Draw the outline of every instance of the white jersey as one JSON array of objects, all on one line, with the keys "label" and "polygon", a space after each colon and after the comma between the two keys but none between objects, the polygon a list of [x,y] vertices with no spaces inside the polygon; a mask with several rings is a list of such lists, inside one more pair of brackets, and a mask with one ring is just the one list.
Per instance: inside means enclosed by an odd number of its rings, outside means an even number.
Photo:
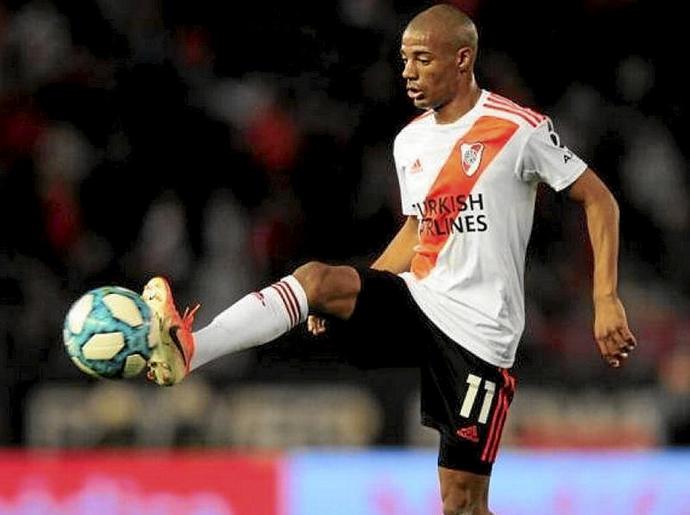
[{"label": "white jersey", "polygon": [[403,214],[417,216],[419,223],[419,240],[409,272],[401,274],[422,311],[448,336],[480,358],[496,366],[508,368],[513,364],[518,343],[524,328],[524,267],[526,250],[532,227],[537,185],[543,181],[558,192],[573,183],[588,167],[583,161],[562,145],[549,118],[487,91],[483,91],[476,105],[458,120],[449,124],[438,124],[430,111],[411,122],[395,137],[394,156],[400,185]]}]

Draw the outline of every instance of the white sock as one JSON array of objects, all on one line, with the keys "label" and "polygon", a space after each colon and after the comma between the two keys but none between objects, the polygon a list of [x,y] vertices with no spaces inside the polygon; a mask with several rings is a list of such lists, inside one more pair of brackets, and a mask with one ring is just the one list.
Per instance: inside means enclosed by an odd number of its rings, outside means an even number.
[{"label": "white sock", "polygon": [[306,294],[300,283],[290,274],[278,282],[258,292],[250,293],[222,312],[207,326],[194,333],[195,349],[190,366],[192,370],[221,356],[264,344],[284,334],[307,318],[308,306]]}]

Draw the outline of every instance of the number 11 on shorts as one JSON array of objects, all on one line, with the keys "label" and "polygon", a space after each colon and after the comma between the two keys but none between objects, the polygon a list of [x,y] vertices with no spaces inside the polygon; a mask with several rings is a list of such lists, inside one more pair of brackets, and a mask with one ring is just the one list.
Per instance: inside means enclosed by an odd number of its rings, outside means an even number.
[{"label": "number 11 on shorts", "polygon": [[473,408],[481,384],[483,381],[485,393],[478,419],[478,423],[485,424],[488,418],[491,405],[495,392],[495,382],[487,381],[476,375],[472,374],[468,374],[467,380],[468,388],[460,410],[460,417],[469,418]]}]

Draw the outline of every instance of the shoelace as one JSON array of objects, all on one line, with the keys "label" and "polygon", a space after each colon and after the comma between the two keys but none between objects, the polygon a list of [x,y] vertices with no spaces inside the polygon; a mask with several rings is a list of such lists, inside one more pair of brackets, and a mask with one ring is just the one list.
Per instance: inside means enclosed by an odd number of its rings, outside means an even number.
[{"label": "shoelace", "polygon": [[182,316],[181,319],[185,329],[191,331],[194,319],[195,314],[199,309],[201,305],[197,304],[192,308],[186,307]]},{"label": "shoelace", "polygon": [[[196,304],[193,308],[186,307],[181,318],[182,324],[186,330],[191,332],[195,314],[201,306],[200,304]],[[153,370],[149,364],[149,366],[146,375],[149,380],[154,380],[155,375]]]}]

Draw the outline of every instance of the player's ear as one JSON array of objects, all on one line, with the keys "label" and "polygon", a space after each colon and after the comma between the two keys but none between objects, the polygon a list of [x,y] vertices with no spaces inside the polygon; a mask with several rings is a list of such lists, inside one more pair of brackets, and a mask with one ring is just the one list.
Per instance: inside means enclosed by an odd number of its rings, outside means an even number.
[{"label": "player's ear", "polygon": [[474,50],[470,47],[462,47],[457,50],[456,57],[456,62],[458,71],[462,72],[466,72],[471,71],[473,65],[474,55]]}]

